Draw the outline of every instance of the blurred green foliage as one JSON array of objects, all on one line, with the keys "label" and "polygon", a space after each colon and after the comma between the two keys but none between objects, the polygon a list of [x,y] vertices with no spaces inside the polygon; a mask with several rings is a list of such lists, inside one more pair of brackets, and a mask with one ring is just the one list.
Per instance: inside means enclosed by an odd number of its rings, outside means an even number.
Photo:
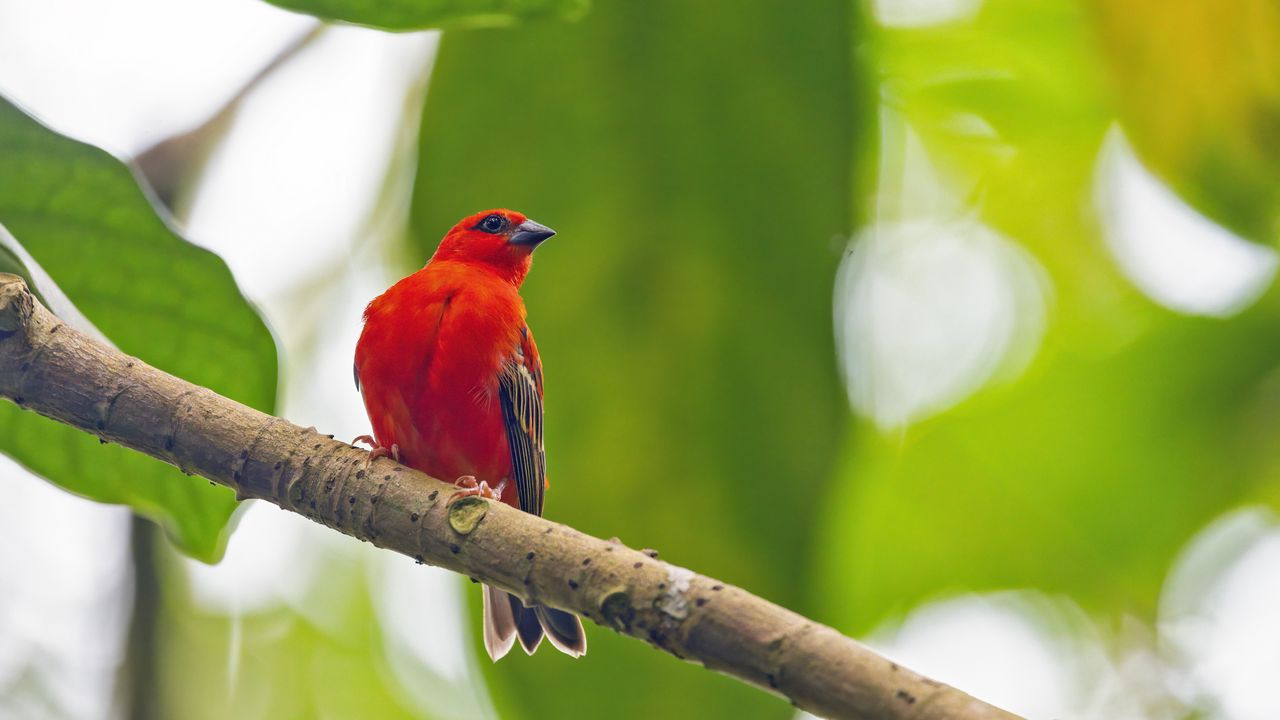
[{"label": "blurred green foliage", "polygon": [[272,4],[288,9],[313,15],[326,20],[344,22],[397,31],[447,27],[475,27],[508,25],[524,20],[551,18],[563,19],[580,17],[590,5],[591,0],[266,0]]},{"label": "blurred green foliage", "polygon": [[[1094,613],[1153,616],[1160,586],[1178,550],[1201,528],[1229,507],[1274,493],[1256,459],[1275,437],[1257,411],[1258,396],[1280,361],[1280,305],[1273,294],[1229,321],[1188,317],[1157,306],[1131,287],[1103,245],[1093,204],[1095,166],[1103,134],[1132,104],[1115,105],[1095,40],[1101,19],[1113,13],[1131,18],[1133,32],[1145,32],[1164,6],[1141,13],[1117,5],[1097,16],[1068,1],[1034,3],[988,0],[974,19],[922,29],[881,29],[872,33],[887,103],[919,134],[953,193],[972,200],[965,209],[1032,251],[1046,271],[1053,300],[1048,328],[1035,360],[1015,383],[988,387],[946,413],[897,432],[859,422],[847,441],[842,478],[827,504],[817,596],[825,600],[822,615],[859,634],[923,602],[952,592],[1028,588],[1064,593]],[[1173,132],[1177,148],[1146,127],[1154,108],[1127,127],[1131,138],[1171,157],[1205,141]],[[1219,169],[1193,164],[1163,167],[1175,188],[1210,187]],[[1275,192],[1275,178],[1238,174],[1235,198]],[[1229,44],[1235,24],[1205,21],[1193,29],[1214,45]],[[1178,43],[1165,43],[1153,62],[1194,64]],[[1259,229],[1258,203],[1248,202],[1229,224]],[[1223,159],[1274,174],[1274,165],[1246,153]],[[1179,123],[1180,105],[1158,105],[1162,123]],[[1236,129],[1219,125],[1214,132],[1236,138]],[[1171,81],[1163,92],[1182,92]]]},{"label": "blurred green foliage", "polygon": [[[412,225],[420,263],[461,214],[495,206],[511,206],[560,231],[540,249],[524,293],[545,365],[549,478],[547,515],[588,532],[659,550],[664,558],[735,583],[803,611],[817,502],[832,471],[847,412],[834,365],[829,309],[835,268],[853,222],[851,161],[867,131],[870,104],[852,66],[850,6],[839,0],[809,3],[802,13],[788,2],[601,2],[583,23],[445,36],[423,119]],[[591,627],[589,658],[575,663],[551,651],[510,659],[490,669],[494,694],[502,717],[615,717],[788,717],[793,709],[771,697]]]},{"label": "blurred green foliage", "polygon": [[[274,341],[260,318],[241,296],[226,265],[213,253],[185,242],[169,228],[139,188],[128,168],[106,152],[55,134],[0,97],[0,221],[89,321],[124,351],[166,371],[268,412],[275,405],[276,359]],[[221,556],[235,502],[232,491],[185,475],[170,466],[118,446],[100,444],[95,437],[5,403],[0,403],[0,449],[33,471],[68,490],[99,501],[125,504],[163,526],[176,543],[191,555],[212,563]]]}]

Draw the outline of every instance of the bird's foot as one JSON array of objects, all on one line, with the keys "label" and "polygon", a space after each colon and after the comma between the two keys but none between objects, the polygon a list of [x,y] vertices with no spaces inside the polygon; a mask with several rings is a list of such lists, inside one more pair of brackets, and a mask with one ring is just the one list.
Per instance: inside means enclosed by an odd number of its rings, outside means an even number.
[{"label": "bird's foot", "polygon": [[353,440],[352,444],[364,443],[371,447],[368,460],[369,463],[380,457],[390,457],[400,463],[400,452],[398,444],[392,444],[389,448],[378,444],[374,438],[368,435],[360,435]]},{"label": "bird's foot", "polygon": [[500,482],[496,489],[491,487],[484,481],[478,481],[474,476],[465,475],[458,478],[455,482],[455,487],[461,488],[451,496],[448,502],[450,504],[464,497],[479,496],[491,500],[500,500],[501,493],[505,487],[506,480]]}]

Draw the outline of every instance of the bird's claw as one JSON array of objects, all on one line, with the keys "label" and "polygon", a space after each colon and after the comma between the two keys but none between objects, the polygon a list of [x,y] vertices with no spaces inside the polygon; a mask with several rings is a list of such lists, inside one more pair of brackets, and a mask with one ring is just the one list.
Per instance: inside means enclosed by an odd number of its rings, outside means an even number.
[{"label": "bird's claw", "polygon": [[390,457],[400,463],[400,452],[398,444],[392,444],[389,448],[378,444],[374,438],[368,435],[360,435],[353,439],[352,445],[363,443],[369,445],[371,448],[368,459],[368,464],[380,457]]},{"label": "bird's claw", "polygon": [[474,476],[465,475],[458,478],[454,484],[460,489],[449,498],[448,505],[464,497],[477,496],[491,500],[500,500],[501,493],[505,487],[505,480],[495,488],[490,487],[485,481],[478,481]]}]

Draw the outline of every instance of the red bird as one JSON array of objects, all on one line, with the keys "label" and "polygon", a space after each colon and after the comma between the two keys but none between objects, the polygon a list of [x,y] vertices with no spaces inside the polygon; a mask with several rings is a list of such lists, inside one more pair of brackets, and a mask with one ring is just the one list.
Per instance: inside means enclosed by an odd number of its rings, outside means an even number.
[{"label": "red bird", "polygon": [[[392,455],[405,464],[437,478],[456,478],[466,494],[481,494],[541,516],[546,485],[543,437],[543,390],[541,365],[519,290],[531,266],[533,250],[555,232],[515,211],[501,209],[478,213],[459,222],[448,232],[424,268],[398,282],[368,305],[355,356],[355,375],[375,436],[358,438],[375,446],[372,455]],[[514,595],[484,586],[484,642],[494,662],[509,652],[517,636],[526,653],[534,653],[545,633],[555,647],[576,658],[586,652],[585,632],[576,615],[544,606],[526,606]]]}]

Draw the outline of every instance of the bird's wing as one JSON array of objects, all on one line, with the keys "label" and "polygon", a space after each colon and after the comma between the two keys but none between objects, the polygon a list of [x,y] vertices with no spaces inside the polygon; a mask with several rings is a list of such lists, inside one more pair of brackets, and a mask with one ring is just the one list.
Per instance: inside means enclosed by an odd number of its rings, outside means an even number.
[{"label": "bird's wing", "polygon": [[545,485],[545,454],[543,440],[543,405],[541,364],[531,337],[526,327],[522,334],[522,340],[511,359],[504,363],[499,378],[499,388],[505,429],[512,460],[512,471],[521,511],[542,515]]}]

